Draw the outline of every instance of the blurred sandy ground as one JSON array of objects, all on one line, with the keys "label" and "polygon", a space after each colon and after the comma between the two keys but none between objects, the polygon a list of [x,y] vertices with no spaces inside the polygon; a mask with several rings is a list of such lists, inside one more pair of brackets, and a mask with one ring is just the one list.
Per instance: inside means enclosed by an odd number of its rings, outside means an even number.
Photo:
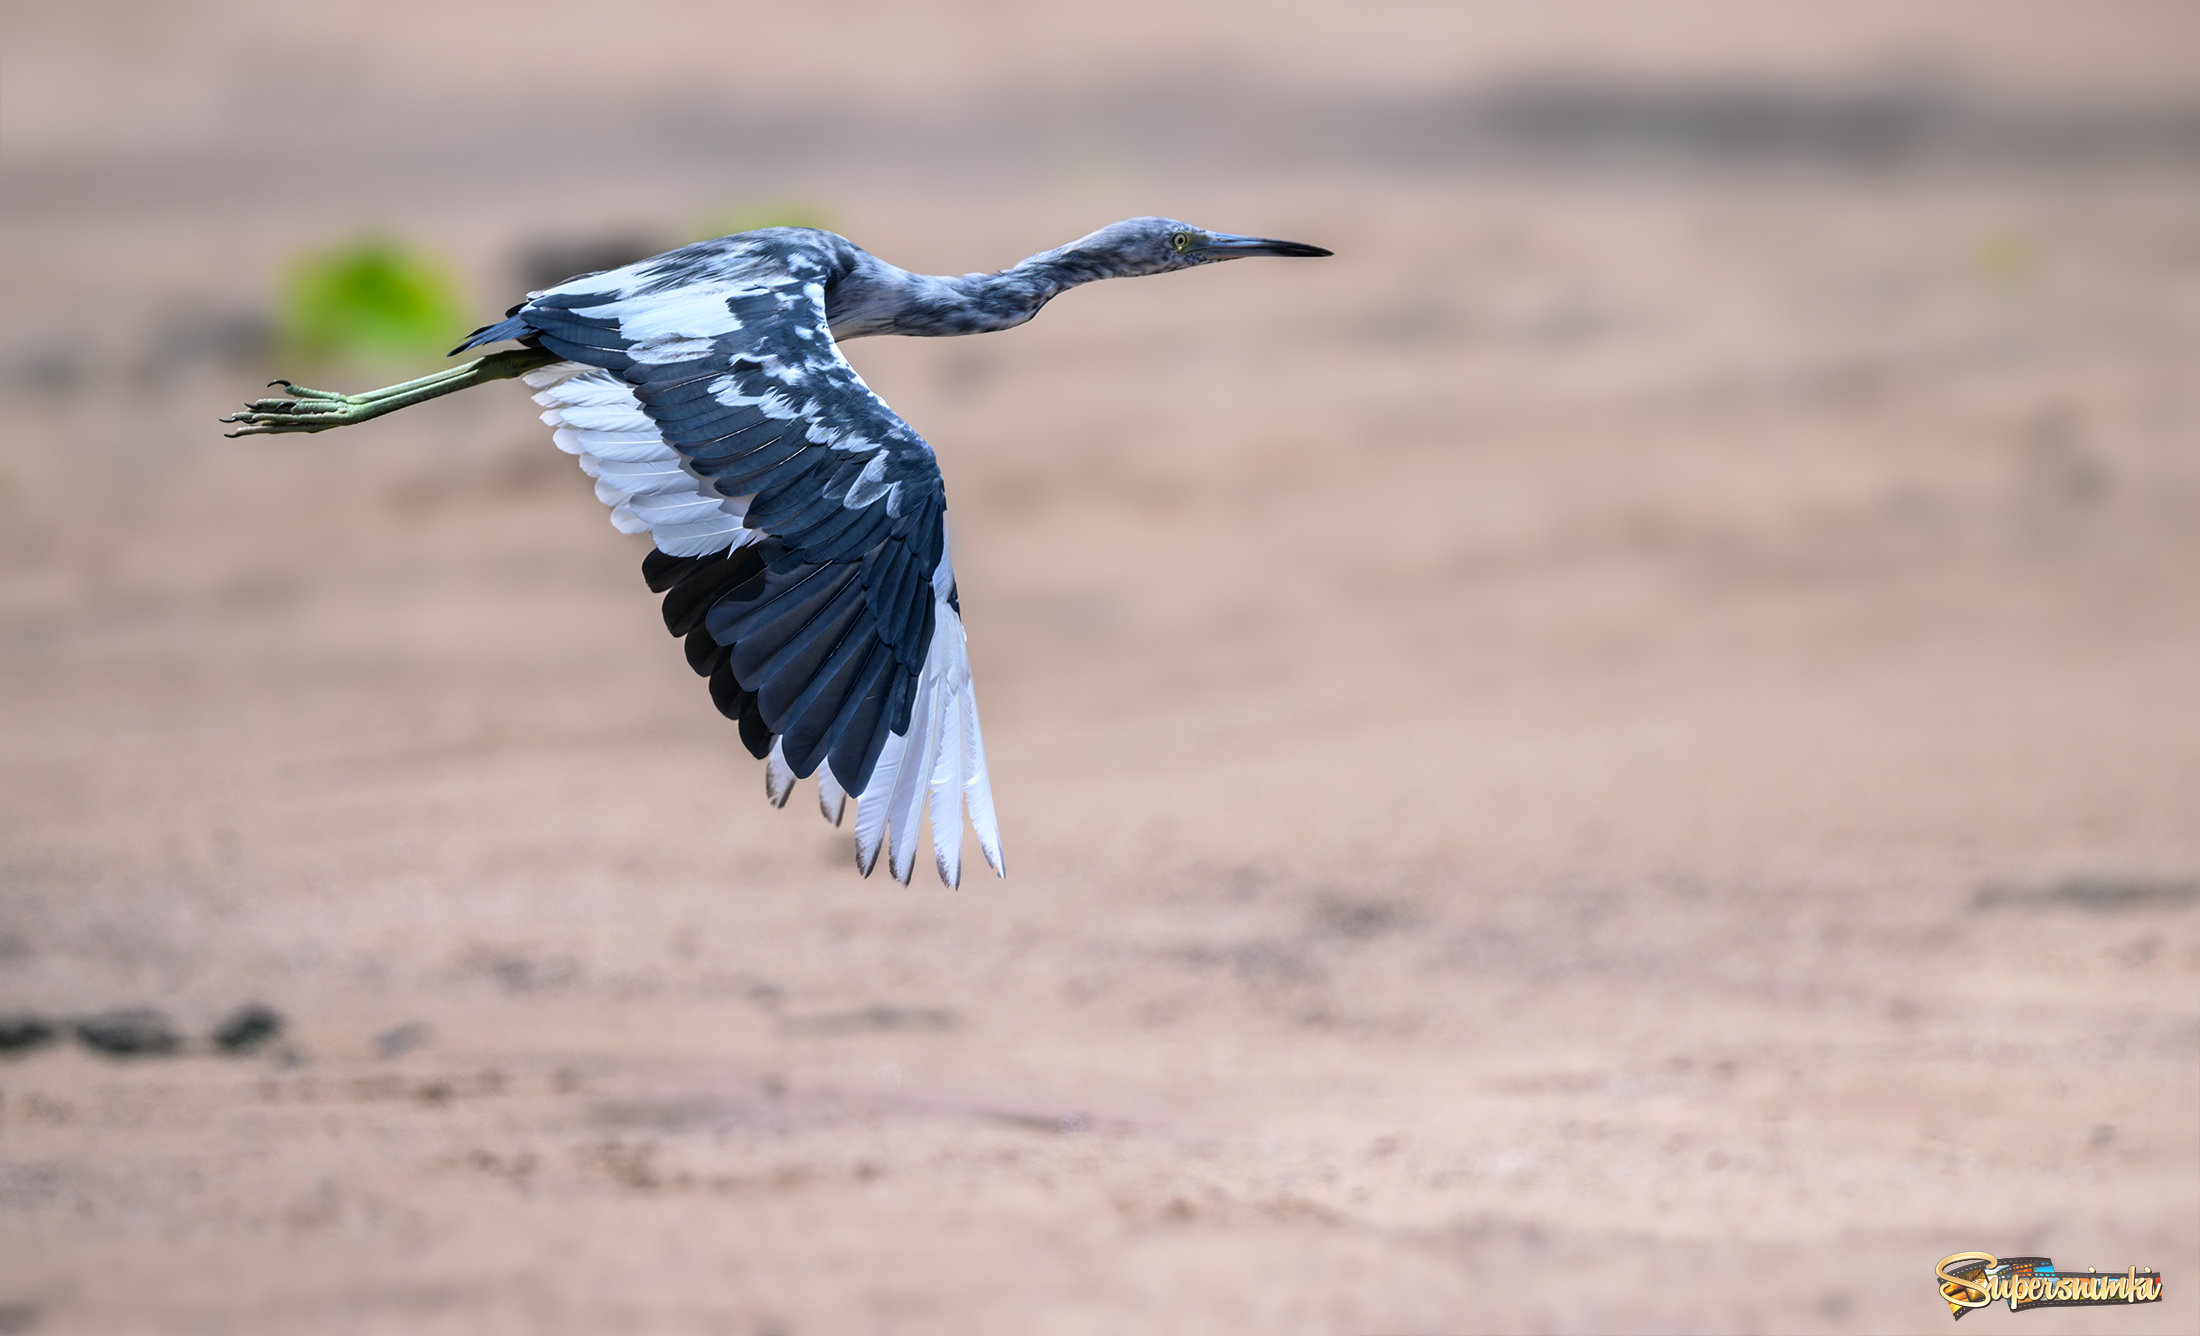
[{"label": "blurred sandy ground", "polygon": [[[152,1004],[198,1033],[247,998],[288,1015],[286,1055],[120,1062],[61,1046],[0,1063],[0,1328],[9,1331],[1877,1331],[1943,1328],[1932,1265],[1967,1248],[2169,1274],[2159,1308],[1971,1317],[2029,1332],[2193,1330],[2200,1251],[2200,10],[2164,5],[760,7],[11,5],[0,50],[0,1010],[62,1016]],[[855,344],[853,360],[942,453],[1013,878],[952,892],[861,880],[804,795],[782,813],[662,632],[636,562],[515,387],[491,388],[336,437],[224,442],[210,420],[278,371],[257,336],[285,256],[380,226],[451,256],[485,319],[515,299],[529,248],[678,235],[714,212],[794,201],[911,268],[986,269],[1137,212],[1320,242],[1339,255],[1078,291],[1011,336]]]}]

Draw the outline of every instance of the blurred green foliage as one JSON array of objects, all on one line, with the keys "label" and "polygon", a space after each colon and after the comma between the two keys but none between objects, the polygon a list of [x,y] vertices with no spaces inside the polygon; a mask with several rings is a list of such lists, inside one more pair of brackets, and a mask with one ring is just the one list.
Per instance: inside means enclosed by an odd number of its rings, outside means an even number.
[{"label": "blurred green foliage", "polygon": [[388,237],[372,237],[294,259],[286,275],[281,320],[283,339],[291,353],[308,360],[394,360],[444,354],[472,328],[459,287],[449,270],[433,257]]},{"label": "blurred green foliage", "polygon": [[1985,278],[1995,285],[2007,288],[2019,286],[2032,277],[2038,266],[2037,248],[2029,237],[2018,233],[2004,232],[1990,235],[1981,239],[1974,248],[1974,263]]},{"label": "blurred green foliage", "polygon": [[694,242],[769,227],[801,227],[831,230],[827,211],[807,202],[782,200],[720,208],[706,215],[687,241]]}]

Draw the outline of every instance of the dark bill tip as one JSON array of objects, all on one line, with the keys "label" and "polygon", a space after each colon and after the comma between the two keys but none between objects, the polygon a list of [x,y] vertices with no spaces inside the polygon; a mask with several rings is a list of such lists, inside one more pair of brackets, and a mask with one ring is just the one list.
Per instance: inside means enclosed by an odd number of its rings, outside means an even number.
[{"label": "dark bill tip", "polygon": [[1303,243],[1273,239],[1218,234],[1211,238],[1204,249],[1227,258],[1251,256],[1306,257],[1330,257],[1334,252],[1324,248]]}]

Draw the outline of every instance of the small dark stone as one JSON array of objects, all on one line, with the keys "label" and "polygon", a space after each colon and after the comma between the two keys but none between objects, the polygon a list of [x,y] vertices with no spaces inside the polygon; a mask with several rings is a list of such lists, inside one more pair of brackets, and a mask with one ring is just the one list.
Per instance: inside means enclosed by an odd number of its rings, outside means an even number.
[{"label": "small dark stone", "polygon": [[785,1018],[781,1025],[787,1033],[820,1036],[835,1036],[895,1031],[945,1032],[958,1028],[961,1021],[959,1014],[951,1010],[938,1008],[914,1008],[875,1005],[858,1011]]},{"label": "small dark stone", "polygon": [[262,1004],[255,1002],[244,1005],[220,1025],[213,1034],[213,1041],[218,1050],[226,1054],[242,1056],[254,1053],[283,1032],[286,1022],[280,1013]]},{"label": "small dark stone", "polygon": [[74,1029],[78,1039],[87,1047],[110,1056],[125,1058],[169,1056],[179,1051],[182,1041],[165,1014],[150,1008],[132,1008],[75,1020]]},{"label": "small dark stone", "polygon": [[0,1054],[11,1054],[27,1052],[53,1042],[59,1035],[57,1027],[43,1018],[31,1015],[0,1016]]},{"label": "small dark stone", "polygon": [[379,1056],[385,1059],[393,1059],[411,1051],[429,1042],[433,1037],[433,1028],[424,1022],[410,1022],[393,1028],[376,1036],[375,1043]]}]

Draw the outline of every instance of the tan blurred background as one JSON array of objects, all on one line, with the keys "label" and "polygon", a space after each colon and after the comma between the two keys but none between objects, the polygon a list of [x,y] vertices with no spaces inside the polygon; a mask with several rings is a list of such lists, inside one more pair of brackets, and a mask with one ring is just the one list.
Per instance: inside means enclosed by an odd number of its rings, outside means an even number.
[{"label": "tan blurred background", "polygon": [[[0,1058],[0,1331],[1889,1331],[1945,1328],[1931,1269],[1961,1249],[2168,1273],[2158,1308],[1974,1314],[1964,1330],[2191,1332],[2200,1318],[2200,10],[2186,4],[530,5],[8,5],[0,59],[0,1020],[50,1022],[60,1038]],[[442,256],[485,321],[564,255],[681,241],[711,219],[802,209],[898,264],[941,273],[993,268],[1134,213],[1317,242],[1338,254],[1081,290],[1005,336],[853,344],[851,359],[941,453],[1012,878],[865,883],[807,793],[780,812],[662,628],[622,538],[515,386],[494,386],[334,436],[225,441],[212,423],[286,363],[272,313],[294,256],[375,233]],[[181,1054],[123,1059],[68,1039],[72,1020],[157,1007],[187,1039]],[[253,1000],[286,1025],[250,1057],[210,1052],[209,1030]],[[346,389],[428,368],[333,367]]]}]

